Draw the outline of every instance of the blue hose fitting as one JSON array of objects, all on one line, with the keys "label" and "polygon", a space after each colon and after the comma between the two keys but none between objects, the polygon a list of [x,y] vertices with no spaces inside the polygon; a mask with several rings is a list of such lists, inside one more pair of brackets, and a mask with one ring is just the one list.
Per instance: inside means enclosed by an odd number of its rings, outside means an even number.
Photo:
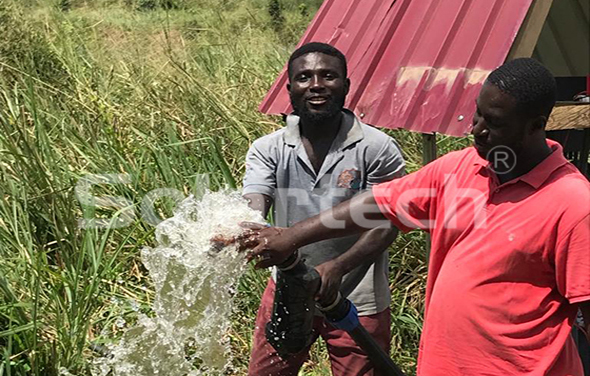
[{"label": "blue hose fitting", "polygon": [[328,307],[319,307],[330,324],[339,329],[349,332],[357,328],[360,324],[358,316],[358,311],[355,305],[350,300],[343,298],[339,293],[336,301]]}]

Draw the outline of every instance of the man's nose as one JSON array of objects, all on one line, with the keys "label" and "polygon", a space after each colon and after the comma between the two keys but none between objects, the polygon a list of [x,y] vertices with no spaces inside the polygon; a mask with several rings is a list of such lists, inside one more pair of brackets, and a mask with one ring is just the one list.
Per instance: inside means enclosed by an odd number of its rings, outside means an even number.
[{"label": "man's nose", "polygon": [[323,81],[323,79],[319,76],[313,76],[311,80],[310,89],[315,90],[320,90],[324,88],[325,87]]},{"label": "man's nose", "polygon": [[476,137],[485,137],[489,132],[484,120],[483,119],[479,119],[472,124],[471,134],[475,136]]}]

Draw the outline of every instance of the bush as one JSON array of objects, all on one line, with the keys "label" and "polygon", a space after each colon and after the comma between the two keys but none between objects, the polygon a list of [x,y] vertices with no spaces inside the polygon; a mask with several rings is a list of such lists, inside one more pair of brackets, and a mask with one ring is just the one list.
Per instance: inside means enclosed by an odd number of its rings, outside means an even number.
[{"label": "bush", "polygon": [[67,80],[67,72],[63,64],[44,35],[38,32],[36,28],[28,23],[21,10],[12,5],[0,4],[0,41],[0,63],[4,63],[0,67],[0,75],[10,83],[19,71],[48,83],[62,86]]},{"label": "bush", "polygon": [[268,6],[268,12],[270,16],[271,20],[271,26],[276,32],[280,32],[283,28],[285,20],[283,14],[282,7],[279,0],[270,0]]},{"label": "bush", "polygon": [[57,7],[59,10],[63,11],[67,11],[71,10],[71,5],[72,7],[71,0],[58,0]]},{"label": "bush", "polygon": [[308,7],[307,4],[303,3],[302,3],[298,5],[299,11],[299,12],[301,16],[306,17],[309,15]]},{"label": "bush", "polygon": [[137,10],[154,10],[159,8],[168,10],[173,9],[177,9],[180,7],[177,0],[139,0],[137,4]]}]

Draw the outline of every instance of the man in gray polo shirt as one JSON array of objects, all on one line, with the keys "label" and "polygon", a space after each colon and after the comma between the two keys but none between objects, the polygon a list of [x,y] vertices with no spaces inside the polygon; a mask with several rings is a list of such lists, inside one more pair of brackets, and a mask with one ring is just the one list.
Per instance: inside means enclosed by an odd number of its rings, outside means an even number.
[{"label": "man in gray polo shirt", "polygon": [[[254,141],[247,155],[243,194],[250,202],[250,206],[262,212],[265,217],[272,206],[276,226],[285,227],[315,215],[378,183],[402,176],[404,172],[404,162],[398,147],[394,140],[380,131],[362,123],[349,111],[343,108],[350,83],[347,77],[346,61],[341,52],[331,46],[320,43],[310,43],[301,47],[292,54],[288,64],[289,82],[287,86],[295,113],[287,118],[287,127]],[[300,253],[309,265],[316,267],[322,278],[322,287],[317,297],[320,303],[333,301],[339,291],[357,306],[361,322],[387,352],[390,341],[390,297],[388,277],[387,249],[397,234],[396,228],[379,228],[360,236],[353,236],[316,243],[300,249]],[[271,279],[262,298],[257,318],[249,370],[250,376],[296,376],[308,354],[308,350],[282,360],[265,338],[264,328],[271,316],[275,284]],[[326,341],[332,366],[334,376],[377,375],[365,354],[344,331],[333,328],[318,315],[314,323],[314,332]]]}]

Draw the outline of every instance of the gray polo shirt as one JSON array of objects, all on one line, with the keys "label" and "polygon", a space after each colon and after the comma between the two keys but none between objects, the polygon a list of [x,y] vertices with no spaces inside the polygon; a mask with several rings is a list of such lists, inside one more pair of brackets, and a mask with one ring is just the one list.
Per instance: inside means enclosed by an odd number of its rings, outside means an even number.
[{"label": "gray polo shirt", "polygon": [[[395,140],[382,132],[359,121],[352,112],[344,109],[342,125],[317,175],[314,170],[300,138],[299,118],[293,114],[288,117],[286,127],[255,141],[248,152],[246,160],[246,171],[243,184],[243,194],[259,193],[274,198],[273,212],[276,226],[287,227],[308,218],[351,198],[371,186],[403,175],[405,163]],[[371,315],[386,309],[390,303],[388,275],[388,252],[383,252],[374,263],[369,261],[360,265],[343,277],[341,292],[357,306],[360,315]],[[300,248],[300,253],[309,265],[314,266],[335,258],[346,251],[360,238],[355,235],[342,238],[323,241]]]}]

